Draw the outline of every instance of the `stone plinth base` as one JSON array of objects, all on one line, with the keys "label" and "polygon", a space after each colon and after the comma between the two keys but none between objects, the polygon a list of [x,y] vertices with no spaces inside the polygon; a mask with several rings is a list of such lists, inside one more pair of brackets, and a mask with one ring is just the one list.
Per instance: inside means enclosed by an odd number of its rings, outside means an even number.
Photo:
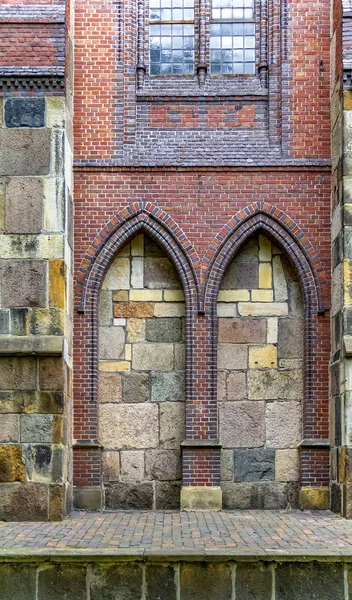
[{"label": "stone plinth base", "polygon": [[329,487],[313,487],[303,486],[300,491],[300,505],[301,509],[306,510],[324,510],[328,509],[330,504],[329,497]]},{"label": "stone plinth base", "polygon": [[181,510],[221,510],[222,506],[222,491],[220,487],[208,487],[204,486],[200,487],[183,486],[181,490]]},{"label": "stone plinth base", "polygon": [[101,510],[104,506],[104,501],[102,488],[95,486],[77,486],[73,488],[73,502],[74,508],[79,509],[93,511]]}]

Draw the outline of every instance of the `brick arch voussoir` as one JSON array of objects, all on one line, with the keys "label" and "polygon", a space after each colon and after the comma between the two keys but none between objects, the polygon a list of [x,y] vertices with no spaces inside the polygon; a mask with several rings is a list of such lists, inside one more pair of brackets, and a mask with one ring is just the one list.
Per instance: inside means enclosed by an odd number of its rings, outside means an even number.
[{"label": "brick arch voussoir", "polygon": [[264,232],[284,250],[295,266],[300,279],[306,304],[310,304],[310,310],[319,314],[328,309],[327,302],[329,298],[326,275],[320,259],[306,235],[294,221],[280,209],[262,201],[248,206],[237,212],[220,231],[210,245],[206,257],[208,266],[204,286],[201,291],[200,304],[202,311],[207,306],[213,306],[216,301],[222,278],[231,261],[248,239],[256,233]]},{"label": "brick arch voussoir", "polygon": [[125,207],[106,224],[93,241],[82,259],[77,275],[75,291],[75,308],[77,312],[84,313],[92,302],[94,297],[98,294],[107,269],[112,259],[129,240],[136,235],[144,232],[160,245],[174,264],[182,283],[187,302],[192,304],[197,302],[199,295],[199,286],[196,268],[199,258],[197,253],[183,231],[167,213],[151,203],[139,202]]}]

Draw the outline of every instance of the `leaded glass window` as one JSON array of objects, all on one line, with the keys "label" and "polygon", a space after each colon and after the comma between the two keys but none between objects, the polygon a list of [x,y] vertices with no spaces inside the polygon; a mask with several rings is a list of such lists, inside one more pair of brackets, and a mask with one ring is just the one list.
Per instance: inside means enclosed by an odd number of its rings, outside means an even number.
[{"label": "leaded glass window", "polygon": [[242,74],[255,75],[255,27],[254,0],[212,0],[210,42],[210,70],[211,74]]},{"label": "leaded glass window", "polygon": [[150,75],[185,75],[194,73],[194,0],[149,0],[150,46]]}]

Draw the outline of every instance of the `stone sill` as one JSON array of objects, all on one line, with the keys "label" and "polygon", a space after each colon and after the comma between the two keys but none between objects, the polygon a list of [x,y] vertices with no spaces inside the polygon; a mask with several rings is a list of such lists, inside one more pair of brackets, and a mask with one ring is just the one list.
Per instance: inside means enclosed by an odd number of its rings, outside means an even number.
[{"label": "stone sill", "polygon": [[23,355],[62,355],[64,338],[63,336],[0,336],[0,355],[12,355],[16,354]]},{"label": "stone sill", "polygon": [[343,341],[344,353],[346,357],[352,357],[352,336],[343,336]]},{"label": "stone sill", "polygon": [[202,439],[200,440],[186,440],[181,443],[182,448],[183,447],[190,447],[196,448],[205,447],[220,448],[223,446],[216,440],[206,440]]}]

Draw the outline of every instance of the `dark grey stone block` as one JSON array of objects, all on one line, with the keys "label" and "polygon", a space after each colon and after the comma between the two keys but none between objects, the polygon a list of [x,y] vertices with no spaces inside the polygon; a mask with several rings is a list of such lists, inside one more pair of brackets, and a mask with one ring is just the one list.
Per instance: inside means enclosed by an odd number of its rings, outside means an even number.
[{"label": "dark grey stone block", "polygon": [[24,308],[11,309],[11,334],[15,336],[21,336],[29,334],[27,330],[28,328],[28,309]]},{"label": "dark grey stone block", "polygon": [[51,566],[47,568],[39,570],[38,577],[38,600],[86,600],[87,596],[86,587],[86,566],[81,566],[72,565],[64,564],[66,565]]},{"label": "dark grey stone block", "polygon": [[8,564],[0,564],[0,596],[1,600],[36,600],[36,566],[23,565],[10,563]]},{"label": "dark grey stone block", "polygon": [[139,600],[142,596],[142,570],[140,566],[135,564],[116,564],[109,567],[95,567],[92,574],[92,579],[90,583],[90,600]]},{"label": "dark grey stone block", "polygon": [[149,373],[125,373],[122,377],[122,383],[123,389],[122,398],[124,402],[133,403],[145,402],[149,401]]},{"label": "dark grey stone block", "polygon": [[276,600],[344,600],[344,577],[343,564],[333,564],[312,562],[307,564],[278,563],[276,573]]},{"label": "dark grey stone block", "polygon": [[156,484],[156,510],[178,510],[180,507],[180,502],[181,482],[177,481],[172,482],[172,481],[165,482],[157,481]]},{"label": "dark grey stone block", "polygon": [[52,438],[52,415],[21,415],[21,442],[30,443],[50,443]]},{"label": "dark grey stone block", "polygon": [[49,482],[59,482],[62,477],[62,466],[63,462],[62,457],[62,448],[53,448],[49,445],[41,444],[28,445],[24,444],[22,448],[23,457],[25,462],[27,478],[33,481],[44,481],[45,479]]},{"label": "dark grey stone block", "polygon": [[45,123],[45,98],[13,98],[5,101],[5,109],[4,114],[5,122],[5,126],[9,128],[18,127],[31,127],[33,128],[44,127]]},{"label": "dark grey stone block", "polygon": [[176,600],[176,595],[175,572],[173,566],[146,565],[146,600]]},{"label": "dark grey stone block", "polygon": [[269,566],[258,563],[254,564],[238,564],[236,568],[236,598],[240,598],[242,600],[271,600],[272,596],[272,575],[270,566]]},{"label": "dark grey stone block", "polygon": [[182,340],[182,318],[173,317],[171,318],[154,318],[146,320],[146,340],[152,342],[178,342]]},{"label": "dark grey stone block", "polygon": [[152,372],[151,377],[151,402],[164,402],[168,401],[181,402],[185,400],[185,377],[184,373],[176,372]]},{"label": "dark grey stone block", "polygon": [[300,319],[289,319],[291,318],[284,319],[280,318],[278,322],[278,358],[290,359],[293,358],[303,359],[304,339],[304,321]]},{"label": "dark grey stone block", "polygon": [[152,483],[116,483],[105,486],[105,502],[106,508],[113,509],[152,509],[153,505],[153,488]]},{"label": "dark grey stone block", "polygon": [[221,289],[254,289],[258,288],[259,280],[259,267],[257,262],[243,262],[232,261],[224,275],[221,285]]},{"label": "dark grey stone block", "polygon": [[[9,521],[44,521],[48,520],[49,509],[48,502],[48,484],[27,483],[18,483],[2,484],[0,487],[0,520]],[[20,598],[15,593],[11,598]],[[26,600],[28,596],[23,596]],[[2,582],[1,576],[0,582]]]},{"label": "dark grey stone block", "polygon": [[232,596],[232,584],[230,568],[228,564],[216,564],[195,563],[191,564],[181,564],[180,584],[182,600],[231,600]]},{"label": "dark grey stone block", "polygon": [[275,478],[275,451],[270,449],[238,449],[234,451],[234,481],[241,482],[251,482],[265,480],[269,480],[273,481]]},{"label": "dark grey stone block", "polygon": [[0,334],[9,334],[10,321],[9,318],[10,315],[8,310],[0,310]]},{"label": "dark grey stone block", "polygon": [[340,484],[333,482],[330,486],[330,507],[333,512],[340,513],[341,509],[341,491]]},{"label": "dark grey stone block", "polygon": [[149,258],[150,257],[166,257],[165,253],[162,248],[147,236],[145,236],[144,239],[144,253],[145,257]]},{"label": "dark grey stone block", "polygon": [[47,267],[45,261],[35,260],[13,260],[3,268],[3,273],[2,299],[3,307],[44,307],[46,304],[46,289]]}]

